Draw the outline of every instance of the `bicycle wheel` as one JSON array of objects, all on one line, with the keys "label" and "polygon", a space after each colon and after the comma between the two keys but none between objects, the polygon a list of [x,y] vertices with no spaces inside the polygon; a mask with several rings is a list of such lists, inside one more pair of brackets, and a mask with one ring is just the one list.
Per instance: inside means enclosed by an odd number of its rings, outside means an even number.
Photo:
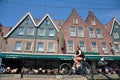
[{"label": "bicycle wheel", "polygon": [[0,67],[0,73],[5,73],[5,67],[1,66]]},{"label": "bicycle wheel", "polygon": [[59,74],[66,75],[70,75],[72,71],[71,65],[67,63],[64,63],[60,65],[59,70]]}]

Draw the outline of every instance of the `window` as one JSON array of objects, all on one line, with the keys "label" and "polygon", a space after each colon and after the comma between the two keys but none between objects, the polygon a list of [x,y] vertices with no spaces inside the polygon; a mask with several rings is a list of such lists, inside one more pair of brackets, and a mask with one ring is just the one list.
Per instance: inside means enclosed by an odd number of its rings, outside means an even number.
[{"label": "window", "polygon": [[92,51],[94,52],[98,52],[97,43],[96,42],[92,42]]},{"label": "window", "polygon": [[118,32],[114,32],[113,35],[114,38],[117,39],[119,38],[119,36]]},{"label": "window", "polygon": [[45,36],[45,29],[43,28],[39,28],[38,31],[38,35],[41,36]]},{"label": "window", "polygon": [[30,23],[30,19],[28,17],[25,21],[26,24],[29,24]]},{"label": "window", "polygon": [[114,28],[119,28],[119,26],[117,25],[115,25]]},{"label": "window", "polygon": [[21,50],[22,46],[22,42],[20,41],[16,41],[15,46],[15,50]]},{"label": "window", "polygon": [[93,25],[97,25],[96,24],[95,20],[91,20],[91,24]]},{"label": "window", "polygon": [[80,37],[84,37],[84,31],[82,27],[78,27],[78,36]]},{"label": "window", "polygon": [[32,49],[32,42],[26,42],[26,48],[25,46],[26,51],[31,51]]},{"label": "window", "polygon": [[74,24],[78,24],[78,18],[73,18],[73,22]]},{"label": "window", "polygon": [[96,29],[97,36],[98,38],[102,38],[102,34],[100,29]]},{"label": "window", "polygon": [[18,35],[24,35],[24,31],[25,31],[24,27],[19,27],[18,31]]},{"label": "window", "polygon": [[38,42],[37,52],[38,51],[44,51],[44,43],[42,42]]},{"label": "window", "polygon": [[48,20],[46,20],[46,25],[49,25],[50,23],[50,21]]},{"label": "window", "polygon": [[102,50],[105,52],[103,53],[108,53],[108,50],[105,42],[102,42]]},{"label": "window", "polygon": [[118,44],[114,44],[115,53],[116,52],[120,52],[120,45]]},{"label": "window", "polygon": [[84,41],[80,41],[80,46],[81,50],[85,52],[86,51],[85,46],[85,45]]},{"label": "window", "polygon": [[34,28],[30,27],[27,29],[27,35],[34,35]]},{"label": "window", "polygon": [[54,46],[53,42],[49,42],[48,45],[48,52],[54,52]]},{"label": "window", "polygon": [[74,46],[73,41],[68,41],[68,52],[70,53],[74,53]]},{"label": "window", "polygon": [[55,36],[55,29],[50,28],[49,31],[49,36]]},{"label": "window", "polygon": [[91,38],[95,38],[95,34],[93,28],[91,28],[89,29],[90,37]]},{"label": "window", "polygon": [[75,27],[70,27],[70,36],[74,36],[72,37],[76,36],[76,32]]}]

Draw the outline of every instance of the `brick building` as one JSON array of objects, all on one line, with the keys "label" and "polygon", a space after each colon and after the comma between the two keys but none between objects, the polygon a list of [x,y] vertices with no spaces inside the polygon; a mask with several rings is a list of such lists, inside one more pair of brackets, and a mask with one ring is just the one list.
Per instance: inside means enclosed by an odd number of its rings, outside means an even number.
[{"label": "brick building", "polygon": [[90,11],[88,16],[86,20],[84,22],[76,11],[77,10],[73,9],[70,15],[65,22],[66,23],[62,26],[61,31],[61,33],[65,34],[64,35],[65,42],[65,46],[64,51],[69,54],[74,53],[77,45],[81,47],[82,51],[87,52],[99,52],[101,56],[102,55],[112,55],[111,51],[111,47],[110,44],[113,45],[112,43],[112,39],[108,32],[107,31],[104,25],[101,23],[100,22],[93,13],[94,12]]}]

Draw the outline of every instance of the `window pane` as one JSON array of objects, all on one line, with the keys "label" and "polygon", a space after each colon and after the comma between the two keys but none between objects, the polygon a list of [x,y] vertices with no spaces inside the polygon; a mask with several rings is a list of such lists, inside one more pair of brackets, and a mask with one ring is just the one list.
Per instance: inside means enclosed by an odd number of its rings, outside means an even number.
[{"label": "window pane", "polygon": [[104,52],[104,53],[108,53],[107,47],[105,42],[102,42],[102,48]]},{"label": "window pane", "polygon": [[55,36],[55,30],[53,29],[49,29],[49,36]]},{"label": "window pane", "polygon": [[41,36],[45,36],[45,29],[44,28],[40,28],[39,30],[38,28],[38,35]]},{"label": "window pane", "polygon": [[24,35],[24,28],[22,27],[21,26],[18,30],[18,35]]},{"label": "window pane", "polygon": [[102,38],[102,35],[100,29],[96,29],[97,36],[98,38]]},{"label": "window pane", "polygon": [[91,20],[91,24],[93,25],[97,25],[96,24],[95,20]]},{"label": "window pane", "polygon": [[114,32],[113,35],[116,40],[117,38],[118,40],[119,36],[118,32]]},{"label": "window pane", "polygon": [[84,41],[80,41],[80,46],[81,50],[85,52],[86,50],[85,49],[85,45]]},{"label": "window pane", "polygon": [[78,18],[73,18],[73,22],[74,24],[78,24]]},{"label": "window pane", "polygon": [[30,19],[29,18],[25,20],[26,25],[27,24],[30,23]]},{"label": "window pane", "polygon": [[34,35],[34,28],[30,27],[32,28],[28,28],[27,31],[27,35]]},{"label": "window pane", "polygon": [[84,32],[82,27],[79,27],[78,30],[78,36],[80,37],[84,37]]},{"label": "window pane", "polygon": [[73,47],[74,49],[73,45],[73,41],[68,41],[68,52],[72,52],[73,54],[74,50]]},{"label": "window pane", "polygon": [[96,42],[92,42],[92,51],[94,52],[98,52],[97,46]]},{"label": "window pane", "polygon": [[15,45],[15,50],[21,50],[22,44],[20,41],[17,41]]},{"label": "window pane", "polygon": [[95,34],[93,28],[90,28],[89,30],[90,34],[90,38],[95,38]]},{"label": "window pane", "polygon": [[70,36],[76,36],[76,32],[74,27],[70,27]]},{"label": "window pane", "polygon": [[48,52],[54,52],[53,43],[51,42],[52,43],[48,43]]},{"label": "window pane", "polygon": [[43,42],[39,42],[38,44],[37,51],[44,51],[44,43]]},{"label": "window pane", "polygon": [[32,49],[32,43],[31,42],[27,42],[26,45],[26,49],[27,51],[31,51]]},{"label": "window pane", "polygon": [[120,52],[120,48],[119,47],[120,45],[119,44],[115,44],[114,46],[115,48],[115,52]]}]

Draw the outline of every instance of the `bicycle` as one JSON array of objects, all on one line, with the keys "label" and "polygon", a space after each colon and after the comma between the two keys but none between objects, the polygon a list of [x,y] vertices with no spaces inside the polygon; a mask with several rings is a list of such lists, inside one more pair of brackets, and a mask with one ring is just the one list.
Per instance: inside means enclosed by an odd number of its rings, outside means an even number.
[{"label": "bicycle", "polygon": [[[91,67],[86,61],[86,59],[85,59],[81,61],[80,62],[81,66],[77,67],[79,66],[75,66],[75,73],[77,74],[83,75],[87,76],[85,75],[90,75],[91,73]],[[71,63],[64,63],[60,65],[59,69],[59,73],[62,75],[69,75],[73,73],[72,67]],[[70,62],[71,62],[71,61],[70,60]]]}]

